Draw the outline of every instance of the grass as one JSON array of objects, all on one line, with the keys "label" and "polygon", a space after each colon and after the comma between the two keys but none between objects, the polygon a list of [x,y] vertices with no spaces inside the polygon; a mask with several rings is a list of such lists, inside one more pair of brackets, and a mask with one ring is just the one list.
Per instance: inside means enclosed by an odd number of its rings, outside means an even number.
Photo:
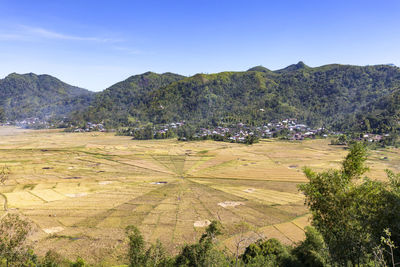
[{"label": "grass", "polygon": [[[124,228],[131,224],[138,226],[147,241],[152,242],[160,239],[170,253],[177,252],[183,244],[198,240],[205,228],[194,227],[195,221],[220,219],[225,228],[221,244],[231,250],[237,231],[235,225],[245,221],[253,230],[248,235],[275,237],[288,244],[301,240],[304,236],[303,229],[309,222],[302,195],[298,193],[297,185],[306,181],[301,168],[308,166],[316,170],[338,167],[346,152],[343,148],[329,145],[329,140],[316,140],[300,142],[282,142],[270,140],[250,146],[209,141],[195,142],[179,142],[175,140],[134,141],[130,138],[106,133],[66,133],[53,130],[34,131],[20,130],[13,128],[0,128],[0,166],[7,164],[11,173],[5,185],[0,185],[0,206],[7,199],[9,209],[15,209],[36,224],[36,232],[33,236],[35,249],[42,256],[52,247],[72,260],[81,255],[90,262],[102,262],[109,266],[116,264],[116,260],[124,255],[125,239]],[[385,179],[384,169],[388,168],[398,172],[400,167],[399,150],[389,149],[372,151],[368,163],[372,170],[367,176],[378,179]],[[75,238],[50,238],[43,229],[64,229],[53,236]],[[228,201],[243,203],[234,207],[222,207],[217,204]]]},{"label": "grass", "polygon": [[36,184],[24,184],[23,186],[23,190],[27,189],[28,190],[33,190],[35,188]]}]

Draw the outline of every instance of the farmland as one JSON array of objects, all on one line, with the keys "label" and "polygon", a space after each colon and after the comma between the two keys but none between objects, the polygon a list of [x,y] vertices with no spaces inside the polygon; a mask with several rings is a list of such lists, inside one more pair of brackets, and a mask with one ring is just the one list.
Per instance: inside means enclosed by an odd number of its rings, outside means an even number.
[{"label": "farmland", "polygon": [[[78,254],[92,262],[107,264],[119,262],[125,251],[125,227],[132,224],[138,226],[147,241],[152,242],[160,239],[170,253],[177,252],[182,244],[198,241],[208,222],[215,219],[221,221],[225,229],[219,245],[233,251],[241,223],[246,223],[244,234],[249,242],[263,236],[270,238],[276,237],[286,244],[297,242],[304,237],[303,229],[308,223],[308,216],[303,197],[297,190],[297,184],[306,182],[301,167],[308,166],[316,170],[337,167],[347,151],[341,146],[329,146],[329,140],[311,140],[300,142],[287,142],[272,140],[264,140],[252,146],[209,141],[189,142],[179,142],[175,140],[137,141],[110,133],[66,133],[54,130],[31,131],[12,128],[0,128],[0,167],[6,166],[10,173],[4,185],[0,185],[0,215],[5,213],[3,207],[20,214],[34,223],[34,232],[31,238],[36,252],[42,256],[51,247],[68,257],[75,258]],[[385,179],[384,169],[389,168],[399,173],[400,157],[397,149],[371,150],[368,165],[372,168],[368,176],[378,179]]]}]

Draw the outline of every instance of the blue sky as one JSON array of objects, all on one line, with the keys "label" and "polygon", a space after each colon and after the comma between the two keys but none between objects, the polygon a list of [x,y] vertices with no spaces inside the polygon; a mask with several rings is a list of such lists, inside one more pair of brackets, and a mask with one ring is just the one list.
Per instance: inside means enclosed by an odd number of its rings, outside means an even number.
[{"label": "blue sky", "polygon": [[96,91],[104,89],[132,75],[150,71],[162,73],[167,71],[188,75],[201,72],[210,73],[229,70],[241,71],[256,65],[262,65],[272,70],[282,68],[301,60],[311,67],[333,63],[362,65],[393,63],[400,66],[400,1],[394,0],[317,0],[246,1],[224,0],[149,0],[135,1],[111,0],[107,1],[77,0],[0,0],[0,79],[12,72],[23,73],[30,72],[53,75],[68,83]]}]

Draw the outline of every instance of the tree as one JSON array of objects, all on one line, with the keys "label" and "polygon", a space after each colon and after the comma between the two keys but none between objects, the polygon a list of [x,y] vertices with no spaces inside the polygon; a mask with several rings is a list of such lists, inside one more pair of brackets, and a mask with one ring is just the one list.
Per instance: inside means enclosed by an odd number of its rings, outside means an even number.
[{"label": "tree", "polygon": [[129,241],[129,249],[128,254],[129,262],[129,266],[134,267],[139,266],[143,266],[144,258],[144,247],[145,245],[143,237],[137,227],[131,225],[126,228],[126,233],[128,237]]},{"label": "tree", "polygon": [[248,265],[253,266],[263,263],[262,267],[263,266],[296,266],[297,262],[295,258],[290,254],[289,248],[284,245],[280,243],[280,241],[274,238],[266,240],[259,240],[255,243],[249,245],[246,249],[242,257],[244,262]]},{"label": "tree", "polygon": [[[373,248],[380,244],[382,236],[386,235],[386,228],[390,229],[392,239],[396,244],[400,244],[400,215],[398,211],[400,210],[400,182],[399,176],[388,170],[388,181],[376,181],[367,179],[353,190],[352,194],[357,196],[357,201],[351,212],[354,214],[354,218],[359,222],[361,228],[368,232],[369,238],[365,246],[368,251],[373,251]],[[400,258],[400,251],[396,249],[394,253],[396,258]],[[385,259],[389,262],[389,258]]]},{"label": "tree", "polygon": [[129,260],[129,266],[142,267],[142,266],[161,267],[172,266],[173,262],[171,258],[167,256],[165,249],[162,244],[158,239],[155,244],[151,244],[147,250],[145,250],[145,243],[142,235],[139,230],[135,226],[131,225],[126,228],[126,232],[129,240],[128,256]]},{"label": "tree", "polygon": [[360,178],[365,172],[369,170],[364,164],[367,159],[367,151],[365,145],[360,143],[356,143],[350,147],[350,153],[346,157],[342,164],[342,168],[341,172],[342,176],[341,179],[344,183],[343,186],[348,185],[354,180]]},{"label": "tree", "polygon": [[326,266],[328,262],[328,257],[327,248],[322,236],[314,227],[308,226],[305,229],[306,239],[302,241],[294,248],[292,252],[296,257],[302,265],[306,266],[321,267]]},{"label": "tree", "polygon": [[358,143],[351,147],[350,152],[342,164],[342,170],[329,170],[324,172],[316,173],[308,168],[304,168],[304,173],[309,180],[308,184],[300,185],[300,189],[306,196],[306,203],[309,207],[313,215],[313,219],[312,223],[322,235],[328,246],[330,254],[334,260],[345,266],[350,260],[354,265],[358,263],[362,253],[361,243],[367,238],[367,234],[359,225],[354,223],[353,216],[350,212],[355,199],[349,193],[352,186],[352,180],[360,177],[366,170],[363,164],[366,159],[366,150],[364,146]]},{"label": "tree", "polygon": [[259,142],[259,139],[254,135],[247,135],[245,138],[245,139],[244,143],[250,145],[254,144],[255,143]]},{"label": "tree", "polygon": [[171,265],[170,260],[167,256],[165,249],[159,239],[158,241],[157,239],[156,243],[151,245],[145,253],[144,258],[144,266],[154,266],[152,267],[159,266],[167,266]]},{"label": "tree", "polygon": [[71,263],[71,267],[83,267],[87,266],[85,261],[82,258],[78,256],[75,262]]},{"label": "tree", "polygon": [[224,254],[215,247],[216,239],[218,235],[222,234],[222,225],[217,221],[212,221],[210,225],[206,228],[206,232],[203,234],[198,243],[190,245],[185,245],[181,251],[177,256],[175,262],[175,266],[188,266],[192,267],[205,266],[227,266],[227,260]]},{"label": "tree", "polygon": [[[5,115],[4,108],[0,107],[0,123],[4,122],[6,119]],[[1,105],[1,101],[0,103]]]},{"label": "tree", "polygon": [[389,182],[373,181],[367,178],[361,179],[362,175],[369,169],[364,165],[368,155],[365,146],[360,143],[355,143],[350,147],[350,151],[343,162],[341,170],[330,170],[319,173],[315,173],[307,167],[304,171],[309,183],[300,185],[300,190],[304,193],[306,198],[305,202],[309,207],[313,217],[312,224],[321,234],[328,248],[331,259],[340,265],[350,264],[355,265],[364,264],[370,262],[373,254],[373,248],[380,244],[380,240],[385,228],[390,228],[393,232],[393,237],[397,243],[400,238],[400,215],[398,211],[400,207],[400,185],[398,176],[389,174]]},{"label": "tree", "polygon": [[59,254],[53,250],[49,250],[46,254],[42,261],[42,266],[45,267],[57,267],[61,265],[63,261],[63,260],[60,254]]},{"label": "tree", "polygon": [[31,230],[30,224],[26,221],[21,219],[18,215],[14,214],[7,214],[0,222],[0,259],[4,259],[6,261],[6,265],[17,266],[22,265],[26,261],[32,258],[27,242],[27,238]]}]

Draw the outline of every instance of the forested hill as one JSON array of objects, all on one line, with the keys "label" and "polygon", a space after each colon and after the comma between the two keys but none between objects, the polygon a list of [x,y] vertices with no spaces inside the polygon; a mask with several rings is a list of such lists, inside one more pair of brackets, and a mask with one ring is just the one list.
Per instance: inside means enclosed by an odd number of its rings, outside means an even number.
[{"label": "forested hill", "polygon": [[116,127],[122,125],[134,124],[138,118],[148,118],[149,110],[149,104],[154,99],[151,99],[153,92],[158,89],[174,83],[175,82],[181,80],[186,77],[181,75],[170,73],[159,74],[151,72],[147,72],[143,74],[132,76],[127,79],[112,86],[96,95],[94,101],[90,107],[83,112],[75,112],[72,116],[74,120],[80,121],[103,122],[110,127]]},{"label": "forested hill", "polygon": [[294,117],[312,126],[336,126],[341,127],[344,120],[361,112],[370,104],[375,103],[378,99],[390,95],[400,88],[400,69],[396,67],[387,65],[365,66],[356,66],[335,64],[312,68],[300,62],[276,71],[272,71],[260,66],[255,67],[243,72],[225,72],[214,74],[198,74],[187,78],[173,74],[161,74],[147,73],[132,77],[127,80],[117,84],[98,94],[92,106],[83,113],[75,114],[75,118],[98,122],[105,121],[106,125],[114,127],[118,125],[135,125],[148,122],[161,123],[184,120],[203,125],[216,124],[223,122],[242,122],[252,124],[260,124],[270,120],[290,117]]},{"label": "forested hill", "polygon": [[148,123],[168,123],[184,120],[198,126],[202,126],[241,122],[252,125],[259,125],[272,120],[292,117],[312,126],[327,126],[333,129],[359,129],[367,131],[384,132],[398,128],[400,100],[400,68],[388,65],[357,66],[333,64],[312,68],[300,62],[280,70],[272,71],[262,66],[257,66],[242,72],[225,72],[213,74],[197,74],[191,77],[187,77],[171,73],[158,74],[150,72],[130,77],[97,94],[66,84],[49,75],[21,74],[11,74],[0,81],[0,108],[4,108],[7,119],[11,120],[32,117],[61,116],[69,115],[74,122],[103,122],[107,127],[130,126],[139,126]]},{"label": "forested hill", "polygon": [[32,73],[26,74],[19,74],[13,73],[0,80],[0,107],[4,110],[5,116],[8,120],[17,120],[32,117],[44,118],[51,116],[67,116],[71,111],[86,108],[89,104],[93,96],[92,92],[81,88],[69,85],[49,75],[37,75]]},{"label": "forested hill", "polygon": [[361,132],[369,132],[381,134],[386,133],[395,132],[399,130],[400,114],[400,87],[392,93],[379,98],[368,105],[364,106],[361,110],[355,114],[349,115],[346,119],[342,121],[340,127],[344,129]]}]

